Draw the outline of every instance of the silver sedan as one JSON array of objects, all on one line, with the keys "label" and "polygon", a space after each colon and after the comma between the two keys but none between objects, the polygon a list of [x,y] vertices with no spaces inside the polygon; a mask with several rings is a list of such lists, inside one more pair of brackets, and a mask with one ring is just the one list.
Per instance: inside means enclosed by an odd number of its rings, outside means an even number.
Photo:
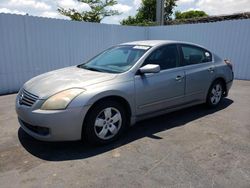
[{"label": "silver sedan", "polygon": [[227,60],[224,60],[205,48],[201,46],[185,42],[169,41],[136,41],[118,45],[108,49],[93,58],[84,64],[61,69],[40,75],[26,82],[19,92],[16,99],[16,110],[20,124],[23,130],[36,139],[48,141],[84,140],[92,144],[104,144],[110,142],[119,137],[128,125],[132,125],[141,120],[162,114],[195,105],[205,103],[210,107],[216,107],[228,93],[233,81],[233,72],[231,63]]}]

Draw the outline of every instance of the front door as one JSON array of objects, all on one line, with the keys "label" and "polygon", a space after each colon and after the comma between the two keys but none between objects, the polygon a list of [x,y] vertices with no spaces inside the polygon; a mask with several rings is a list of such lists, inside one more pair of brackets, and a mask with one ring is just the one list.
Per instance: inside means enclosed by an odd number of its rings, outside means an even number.
[{"label": "front door", "polygon": [[183,67],[180,67],[179,54],[176,45],[167,45],[159,48],[152,52],[142,65],[143,66],[147,64],[156,64],[160,65],[161,71],[158,73],[154,73],[139,75],[135,75],[136,102],[137,110],[137,114],[141,115],[172,107],[179,105],[183,102],[185,81],[185,77]]}]

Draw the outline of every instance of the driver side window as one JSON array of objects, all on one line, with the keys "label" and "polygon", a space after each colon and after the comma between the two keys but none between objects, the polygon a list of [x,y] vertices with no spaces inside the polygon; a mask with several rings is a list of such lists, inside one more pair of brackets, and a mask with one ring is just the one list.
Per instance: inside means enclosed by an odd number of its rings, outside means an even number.
[{"label": "driver side window", "polygon": [[179,61],[179,57],[176,45],[168,45],[161,47],[152,52],[146,60],[144,61],[143,66],[149,64],[156,64],[160,66],[161,70],[164,70],[172,68],[178,67]]}]

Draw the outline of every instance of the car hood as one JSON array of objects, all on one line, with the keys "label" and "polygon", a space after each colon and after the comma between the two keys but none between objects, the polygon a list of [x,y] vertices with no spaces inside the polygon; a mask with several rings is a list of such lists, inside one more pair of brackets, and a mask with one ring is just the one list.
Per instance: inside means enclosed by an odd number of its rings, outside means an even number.
[{"label": "car hood", "polygon": [[75,66],[74,67],[70,67],[57,70],[46,73],[33,78],[24,84],[24,89],[33,94],[38,96],[41,99],[45,99],[49,97],[54,94],[67,89],[74,88],[85,88],[86,86],[95,84],[107,81],[115,78],[116,74],[114,74],[92,71],[88,70],[79,68]]}]

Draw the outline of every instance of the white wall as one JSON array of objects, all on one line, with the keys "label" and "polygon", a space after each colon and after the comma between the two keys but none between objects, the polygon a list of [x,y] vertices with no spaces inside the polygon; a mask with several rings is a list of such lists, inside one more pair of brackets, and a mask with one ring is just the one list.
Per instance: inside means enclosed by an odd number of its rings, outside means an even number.
[{"label": "white wall", "polygon": [[0,14],[0,94],[9,93],[17,91],[24,82],[37,75],[48,71],[72,65],[79,64],[85,61],[99,52],[112,45],[130,41],[147,39],[147,33],[146,28],[140,27],[136,27],[113,25],[90,23],[76,22],[64,20],[43,18],[36,17],[5,14]]},{"label": "white wall", "polygon": [[180,25],[168,26],[154,27],[150,27],[148,33],[148,37],[151,39],[162,39],[175,40],[186,41],[196,43],[202,45],[206,47],[223,58],[229,58],[233,62],[235,74],[235,78],[239,79],[243,79],[250,80],[250,19],[244,20],[236,20],[219,22],[209,23],[194,24]]},{"label": "white wall", "polygon": [[204,45],[222,57],[230,58],[234,62],[235,76],[239,79],[250,79],[250,19],[201,24],[193,24],[172,26],[152,27],[137,27],[87,23],[27,16],[4,14],[0,14],[0,94],[10,93],[17,91],[24,82],[37,75],[48,71],[72,65],[79,64],[104,49],[112,45],[129,41],[151,39],[167,39],[188,41]]}]

